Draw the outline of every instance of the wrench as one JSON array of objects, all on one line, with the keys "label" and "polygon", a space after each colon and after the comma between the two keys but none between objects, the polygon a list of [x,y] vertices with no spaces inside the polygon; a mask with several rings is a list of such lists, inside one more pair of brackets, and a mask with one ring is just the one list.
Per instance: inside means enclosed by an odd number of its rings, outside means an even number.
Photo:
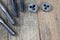
[{"label": "wrench", "polygon": [[9,27],[8,26],[3,20],[4,19],[0,18],[0,22],[3,26],[10,34],[14,36],[15,34],[15,32]]},{"label": "wrench", "polygon": [[15,5],[16,7],[15,2],[15,0],[10,0],[12,8],[11,10],[12,10],[14,16],[17,17],[18,16],[17,11]]},{"label": "wrench", "polygon": [[7,11],[4,6],[0,3],[0,7],[1,9],[4,13],[7,19],[8,19],[11,24],[15,24],[13,20]]}]

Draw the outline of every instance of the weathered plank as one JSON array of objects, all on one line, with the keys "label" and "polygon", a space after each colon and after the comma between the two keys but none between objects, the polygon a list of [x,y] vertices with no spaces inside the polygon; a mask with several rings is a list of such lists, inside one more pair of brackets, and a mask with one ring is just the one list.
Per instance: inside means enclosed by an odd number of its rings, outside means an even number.
[{"label": "weathered plank", "polygon": [[[53,6],[52,11],[49,12],[44,12],[40,10],[38,13],[38,19],[39,19],[40,35],[41,35],[41,40],[60,40],[60,37],[59,36],[60,36],[59,32],[60,33],[59,31],[60,31],[59,29],[60,27],[59,27],[59,23],[60,23],[59,19],[60,19],[59,16],[60,16],[60,12],[59,11],[60,11],[60,8],[59,7],[60,7],[60,4],[59,4],[60,3],[59,0],[38,0],[38,2],[40,1],[40,3],[37,4],[41,4],[42,2],[48,2],[51,3],[52,6]],[[58,20],[57,19],[58,19]],[[58,28],[59,27],[59,28]]]},{"label": "weathered plank", "polygon": [[[24,13],[19,12],[19,17],[18,18],[12,17],[16,19],[14,20],[18,23],[14,26],[9,24],[12,29],[14,29],[14,31],[16,31],[18,35],[16,36],[12,36],[9,34],[7,34],[7,32],[2,26],[1,24],[0,27],[0,40],[41,40],[39,39],[44,40],[60,40],[60,7],[59,9],[60,5],[60,0],[25,0],[26,5],[28,5],[30,3],[34,3],[34,2],[38,4],[39,7],[42,2],[47,2],[51,3],[53,7],[52,10],[53,11],[47,12],[43,12],[43,11],[39,9],[38,12],[38,16],[37,13],[31,13],[26,10],[26,12]],[[10,0],[2,0],[4,4],[8,9],[10,12],[11,12],[11,9]],[[2,11],[0,9],[0,13],[2,14],[0,14],[3,19],[5,19],[5,20],[8,24],[6,17],[2,15],[4,15]],[[18,3],[19,3],[19,0],[15,1]],[[13,15],[12,14],[12,13],[9,14]]]},{"label": "weathered plank", "polygon": [[[17,26],[11,26],[16,31],[18,35],[14,37],[14,36],[9,35],[9,40],[40,40],[40,38],[39,38],[38,19],[37,19],[37,14],[31,13],[27,11],[24,13],[19,12],[20,16],[19,18],[15,18],[15,19],[18,22],[18,25]],[[34,0],[25,0],[25,3],[29,4],[28,3],[34,2]],[[9,4],[9,0],[8,0],[8,4]],[[19,0],[17,0],[19,2]],[[8,7],[9,9],[10,7]],[[11,6],[9,5],[9,6]]]}]

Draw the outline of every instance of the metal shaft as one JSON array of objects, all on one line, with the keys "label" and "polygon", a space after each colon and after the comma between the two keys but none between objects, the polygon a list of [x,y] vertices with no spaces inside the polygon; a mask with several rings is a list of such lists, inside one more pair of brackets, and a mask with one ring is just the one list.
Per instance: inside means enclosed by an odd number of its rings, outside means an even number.
[{"label": "metal shaft", "polygon": [[24,0],[20,0],[20,6],[19,4],[20,8],[20,11],[23,12],[24,12]]},{"label": "metal shaft", "polygon": [[1,9],[4,13],[6,17],[12,25],[13,23],[14,25],[14,21],[13,20],[7,11],[4,6],[0,3],[0,7]]},{"label": "metal shaft", "polygon": [[9,27],[8,26],[0,17],[0,22],[3,26],[10,34],[14,36],[15,34],[15,32]]},{"label": "metal shaft", "polygon": [[18,16],[15,3],[15,0],[10,0],[11,5],[11,9],[14,16],[17,17]]}]

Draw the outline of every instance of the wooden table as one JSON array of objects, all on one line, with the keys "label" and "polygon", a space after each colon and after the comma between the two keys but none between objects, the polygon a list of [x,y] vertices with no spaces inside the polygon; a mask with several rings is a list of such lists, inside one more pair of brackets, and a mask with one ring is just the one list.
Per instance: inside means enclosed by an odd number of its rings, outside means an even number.
[{"label": "wooden table", "polygon": [[[14,29],[14,31],[16,31],[18,35],[17,36],[11,36],[3,27],[2,25],[0,25],[0,40],[60,40],[60,0],[25,0],[25,4],[28,5],[29,3],[33,3],[34,2],[37,3],[38,6],[40,7],[40,6],[42,2],[48,2],[51,3],[51,4],[53,8],[52,8],[52,11],[49,12],[44,12],[41,10],[39,8],[38,13],[31,13],[31,12],[28,12],[28,10],[26,10],[26,12],[24,13],[19,12],[19,17],[16,18],[14,18],[16,21],[18,23],[15,26],[13,26],[9,24],[12,29]],[[2,0],[3,3],[4,3],[4,5],[8,8],[9,11],[11,11],[11,5],[10,5],[10,1],[9,0]],[[0,16],[8,23],[9,23],[1,10],[0,10]],[[19,0],[16,0],[17,4],[19,3]],[[27,8],[26,8],[27,9]],[[11,14],[11,13],[10,13]]]}]

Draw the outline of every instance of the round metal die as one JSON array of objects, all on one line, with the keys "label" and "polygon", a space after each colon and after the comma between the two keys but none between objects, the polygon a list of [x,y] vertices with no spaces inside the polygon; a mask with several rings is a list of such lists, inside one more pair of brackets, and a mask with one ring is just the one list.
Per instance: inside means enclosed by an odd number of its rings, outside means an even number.
[{"label": "round metal die", "polygon": [[48,12],[51,11],[52,7],[52,5],[50,3],[46,2],[44,3],[42,3],[41,8],[44,12]]},{"label": "round metal die", "polygon": [[28,7],[28,11],[36,13],[34,12],[37,12],[38,8],[38,7],[36,3],[31,3],[33,4],[29,4]]}]

